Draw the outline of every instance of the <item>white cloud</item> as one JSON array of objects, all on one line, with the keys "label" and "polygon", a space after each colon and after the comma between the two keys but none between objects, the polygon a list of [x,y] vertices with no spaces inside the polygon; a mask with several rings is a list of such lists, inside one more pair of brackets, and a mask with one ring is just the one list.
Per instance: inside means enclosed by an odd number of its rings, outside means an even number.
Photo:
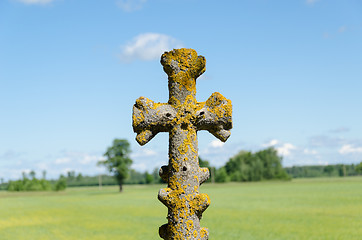
[{"label": "white cloud", "polygon": [[158,155],[159,154],[155,151],[150,149],[142,148],[138,150],[137,151],[137,152],[131,154],[131,158],[138,158],[154,156]]},{"label": "white cloud", "polygon": [[29,169],[22,169],[21,172],[27,174],[28,174],[33,170]]},{"label": "white cloud", "polygon": [[172,48],[178,48],[182,47],[182,43],[179,41],[167,35],[156,33],[145,33],[137,36],[128,43],[122,46],[121,47],[121,53],[120,57],[121,61],[126,62],[131,62],[135,60],[140,60],[147,61],[159,59],[160,57],[165,51],[172,50]]},{"label": "white cloud", "polygon": [[276,148],[276,149],[280,155],[285,156],[289,156],[291,154],[291,150],[295,150],[296,148],[295,146],[289,143],[285,143],[281,146]]},{"label": "white cloud", "polygon": [[50,3],[54,1],[55,0],[16,0],[19,2],[30,5],[33,4],[35,5],[36,4],[42,5]]},{"label": "white cloud", "polygon": [[147,169],[147,165],[144,163],[135,163],[131,165],[131,168],[134,169],[139,172],[145,172]]},{"label": "white cloud", "polygon": [[141,172],[147,171],[150,172],[157,168],[157,169],[163,165],[167,164],[168,160],[167,148],[162,149],[164,150],[159,149],[156,145],[156,150],[144,147],[136,146],[132,151],[131,156],[130,156],[133,161],[131,168]]},{"label": "white cloud", "polygon": [[289,156],[291,154],[291,150],[295,150],[296,148],[295,146],[290,143],[282,143],[278,140],[277,139],[273,139],[268,142],[269,143],[262,144],[262,147],[273,147],[277,150],[278,154],[285,156]]},{"label": "white cloud", "polygon": [[70,162],[72,160],[68,157],[61,157],[63,158],[58,158],[53,162],[58,165],[61,164],[65,164]]},{"label": "white cloud", "polygon": [[354,147],[354,146],[350,144],[346,144],[344,145],[340,148],[338,152],[341,154],[360,153],[362,153],[362,147]]},{"label": "white cloud", "polygon": [[62,164],[66,164],[70,165],[71,164],[73,165],[78,163],[84,165],[96,165],[98,161],[104,159],[102,156],[89,154],[88,153],[78,152],[66,152],[63,157],[58,158],[53,162],[58,165]]},{"label": "white cloud", "polygon": [[84,164],[82,165],[92,164],[90,163],[96,164],[100,159],[104,160],[103,158],[95,155],[91,155],[85,154],[84,155],[80,160],[79,158],[79,163]]},{"label": "white cloud", "polygon": [[117,6],[121,8],[123,11],[130,12],[138,10],[140,10],[144,5],[147,1],[148,0],[118,0],[117,2]]},{"label": "white cloud", "polygon": [[64,168],[66,169],[62,169],[61,173],[65,175],[69,172],[76,171],[74,169],[70,168]]},{"label": "white cloud", "polygon": [[303,150],[303,153],[307,155],[315,155],[319,153],[315,150],[311,150],[306,148],[306,149]]},{"label": "white cloud", "polygon": [[45,163],[45,162],[41,162],[37,164],[36,165],[37,169],[46,170],[48,169],[48,164]]},{"label": "white cloud", "polygon": [[224,146],[224,142],[221,141],[217,139],[215,140],[213,140],[210,144],[211,147],[216,148],[220,148]]},{"label": "white cloud", "polygon": [[276,139],[272,139],[271,141],[265,144],[262,144],[263,147],[271,147],[276,145],[280,142]]},{"label": "white cloud", "polygon": [[149,149],[144,149],[144,152],[145,156],[153,156],[157,155],[157,152],[154,151]]}]

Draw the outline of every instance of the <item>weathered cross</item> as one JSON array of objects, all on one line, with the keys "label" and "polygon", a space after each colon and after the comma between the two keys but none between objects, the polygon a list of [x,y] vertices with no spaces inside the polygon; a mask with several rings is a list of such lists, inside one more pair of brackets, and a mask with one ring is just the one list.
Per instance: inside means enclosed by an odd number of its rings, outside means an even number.
[{"label": "weathered cross", "polygon": [[209,172],[207,168],[199,168],[198,153],[197,130],[207,130],[223,142],[229,137],[232,126],[232,108],[231,101],[225,98],[218,92],[213,93],[206,102],[196,102],[196,80],[205,70],[206,58],[197,55],[196,51],[192,49],[175,49],[163,54],[161,58],[161,63],[168,76],[169,99],[167,103],[156,103],[144,97],[138,98],[133,108],[133,128],[137,135],[136,140],[140,145],[144,145],[160,132],[169,132],[169,165],[161,167],[160,172],[162,179],[168,182],[168,187],[160,190],[157,198],[168,207],[168,223],[160,227],[159,234],[164,239],[208,239],[208,229],[199,227],[202,214],[211,203],[208,194],[199,194],[199,186],[209,178]]}]

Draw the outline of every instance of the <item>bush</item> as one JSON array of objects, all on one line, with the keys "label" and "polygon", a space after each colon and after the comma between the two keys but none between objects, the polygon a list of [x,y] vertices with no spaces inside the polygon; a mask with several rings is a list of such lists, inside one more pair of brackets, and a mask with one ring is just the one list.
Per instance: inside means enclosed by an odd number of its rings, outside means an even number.
[{"label": "bush", "polygon": [[54,190],[57,191],[61,191],[66,189],[67,185],[66,179],[65,178],[61,178],[55,183],[54,188]]},{"label": "bush", "polygon": [[35,178],[30,180],[31,179],[24,178],[26,179],[14,181],[10,181],[7,190],[10,191],[48,191],[52,189],[49,181],[42,179],[40,180]]},{"label": "bush", "polygon": [[244,181],[256,181],[276,179],[288,180],[291,178],[287,173],[282,167],[282,158],[277,155],[277,151],[273,148],[267,148],[267,149],[259,151],[255,153],[248,151],[242,151],[233,157],[229,159],[225,166],[226,175],[229,176],[231,181],[243,182]]},{"label": "bush", "polygon": [[215,181],[218,182],[229,182],[230,180],[228,175],[225,169],[225,167],[223,167],[219,169],[216,172]]},{"label": "bush", "polygon": [[[52,189],[52,184],[48,181],[44,179],[38,179],[33,176],[32,179],[26,178],[28,177],[24,174],[23,173],[23,178],[22,180],[10,181],[9,182],[7,186],[7,190],[10,191],[51,191],[53,188]],[[64,183],[59,183],[58,185],[60,186],[54,186],[55,190],[59,189],[60,190],[64,190],[66,187],[66,182],[65,182],[65,186],[64,188]],[[65,181],[65,179],[61,180]],[[58,181],[55,185],[57,185]]]}]

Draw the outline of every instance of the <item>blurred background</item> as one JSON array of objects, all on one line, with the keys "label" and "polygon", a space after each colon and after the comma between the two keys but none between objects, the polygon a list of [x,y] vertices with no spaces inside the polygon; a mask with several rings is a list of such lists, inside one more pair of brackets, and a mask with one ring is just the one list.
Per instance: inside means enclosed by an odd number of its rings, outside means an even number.
[{"label": "blurred background", "polygon": [[197,100],[203,102],[214,92],[219,92],[233,103],[233,133],[225,144],[207,132],[199,132],[199,155],[213,166],[220,167],[241,150],[254,151],[274,147],[282,158],[283,167],[306,165],[356,164],[362,161],[362,98],[360,92],[362,88],[362,1],[316,0],[276,1],[262,0],[228,1],[184,0],[180,1],[162,0],[112,0],[100,1],[78,0],[1,0],[0,6],[0,177],[5,181],[20,178],[23,172],[29,173],[33,170],[39,176],[45,171],[50,179],[71,171],[88,175],[106,174],[106,169],[97,163],[115,138],[127,139],[130,143],[133,169],[140,172],[151,171],[167,163],[168,133],[159,134],[143,148],[136,143],[131,124],[132,107],[137,97],[144,96],[156,102],[168,102],[167,76],[159,62],[162,53],[177,47],[193,48],[207,59],[206,71],[197,81]]}]

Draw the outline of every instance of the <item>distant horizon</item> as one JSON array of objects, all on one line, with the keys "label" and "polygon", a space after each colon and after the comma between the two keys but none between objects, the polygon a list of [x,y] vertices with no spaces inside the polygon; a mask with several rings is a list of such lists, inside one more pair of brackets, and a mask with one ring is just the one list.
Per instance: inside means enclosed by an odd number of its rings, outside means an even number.
[{"label": "distant horizon", "polygon": [[[59,178],[62,175],[66,177],[68,173],[69,172],[73,172],[77,175],[80,174],[84,177],[88,177],[103,176],[113,176],[112,173],[111,173],[104,169],[106,171],[93,174],[84,174],[81,172],[79,172],[72,170],[69,171],[64,173],[60,173],[59,176],[54,177],[49,179],[46,175],[45,179],[50,180],[55,180]],[[299,165],[285,166],[282,164],[284,169],[288,168],[299,167],[313,167],[318,166],[322,167],[327,166],[336,166],[340,165],[351,166],[360,164],[362,161],[361,162],[348,164],[342,163],[327,164],[307,165]],[[39,170],[39,172],[35,169],[31,169],[23,172],[28,175],[33,170],[36,174],[36,178],[40,179],[44,178],[41,176],[45,170]],[[148,173],[152,174],[155,169],[158,171],[159,169],[157,167],[150,171],[150,170],[139,171],[136,169],[131,167],[130,169],[143,174],[147,172]],[[7,181],[4,179],[4,182],[8,182],[10,181],[22,179],[23,175],[23,173],[18,177],[20,178],[12,179],[7,179]],[[217,168],[214,166],[210,165],[210,167],[214,167]],[[204,161],[206,160],[207,162],[207,159],[203,159]],[[240,150],[243,151],[245,150]]]}]

